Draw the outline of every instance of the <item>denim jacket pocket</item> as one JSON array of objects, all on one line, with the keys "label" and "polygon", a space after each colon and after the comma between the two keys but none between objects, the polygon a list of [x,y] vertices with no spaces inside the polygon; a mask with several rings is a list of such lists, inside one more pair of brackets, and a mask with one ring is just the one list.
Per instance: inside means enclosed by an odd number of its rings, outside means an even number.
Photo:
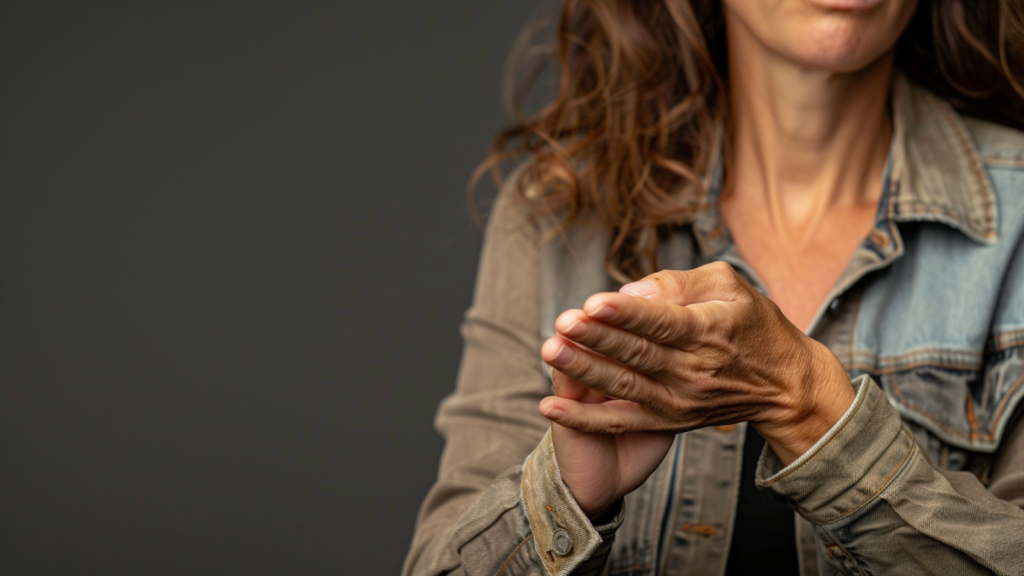
[{"label": "denim jacket pocket", "polygon": [[971,453],[988,454],[995,452],[1011,418],[1024,396],[1024,346],[985,352],[981,362],[972,367],[969,362],[951,362],[958,354],[948,352],[932,355],[932,361],[914,362],[909,366],[876,376],[893,404],[914,433],[922,447],[934,461],[946,469],[959,470],[968,466]]}]

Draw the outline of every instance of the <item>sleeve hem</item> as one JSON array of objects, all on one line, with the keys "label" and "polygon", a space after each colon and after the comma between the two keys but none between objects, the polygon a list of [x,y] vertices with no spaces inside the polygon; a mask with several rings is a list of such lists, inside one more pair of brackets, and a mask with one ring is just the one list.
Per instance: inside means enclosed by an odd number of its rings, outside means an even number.
[{"label": "sleeve hem", "polygon": [[576,502],[568,488],[561,479],[549,430],[525,463],[522,479],[523,506],[534,537],[534,544],[547,573],[552,576],[565,576],[591,558],[608,553],[611,538],[622,522],[624,514],[624,506],[621,501],[614,506],[618,508],[611,521],[595,528]]},{"label": "sleeve hem", "polygon": [[878,496],[906,465],[916,448],[916,441],[905,427],[898,413],[889,403],[886,395],[866,374],[852,381],[856,394],[855,400],[840,420],[809,451],[785,468],[767,445],[761,455],[757,471],[757,486],[775,497],[787,501],[804,517],[819,525],[829,524],[855,512]]}]

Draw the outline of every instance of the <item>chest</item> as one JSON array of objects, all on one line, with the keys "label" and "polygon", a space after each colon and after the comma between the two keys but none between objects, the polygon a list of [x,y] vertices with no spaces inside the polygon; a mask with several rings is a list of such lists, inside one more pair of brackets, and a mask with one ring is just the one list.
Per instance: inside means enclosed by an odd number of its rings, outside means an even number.
[{"label": "chest", "polygon": [[769,296],[793,324],[806,331],[846,268],[852,256],[873,226],[875,206],[855,207],[828,215],[809,230],[798,229],[789,233],[780,233],[779,226],[760,214],[725,204],[722,214],[740,255],[764,284]]}]

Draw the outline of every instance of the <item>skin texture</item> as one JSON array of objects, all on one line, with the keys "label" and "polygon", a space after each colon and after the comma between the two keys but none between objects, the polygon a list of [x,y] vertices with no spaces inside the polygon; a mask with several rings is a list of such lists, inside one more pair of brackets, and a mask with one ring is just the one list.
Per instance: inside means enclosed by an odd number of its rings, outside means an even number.
[{"label": "skin texture", "polygon": [[594,518],[645,481],[663,459],[676,433],[711,425],[751,422],[785,465],[799,457],[838,421],[855,396],[843,367],[830,351],[803,333],[854,250],[871,227],[891,132],[887,104],[894,45],[916,7],[915,0],[886,0],[864,10],[835,10],[804,0],[724,0],[730,69],[731,156],[722,199],[721,212],[743,257],[765,282],[772,299],[756,292],[726,264],[715,263],[690,271],[662,271],[612,293],[595,294],[580,310],[567,310],[556,320],[556,333],[542,348],[542,358],[553,367],[555,395],[540,402],[539,411],[552,421],[553,441],[562,476],[581,508]]},{"label": "skin texture", "polygon": [[[793,2],[756,2],[745,0],[727,3],[727,34],[730,58],[731,119],[733,124],[731,170],[722,197],[722,215],[740,252],[765,283],[772,298],[795,325],[805,330],[855,249],[872,226],[891,134],[891,123],[887,113],[889,84],[893,69],[892,45],[912,14],[913,2],[884,2],[871,10],[809,17],[817,8]],[[802,41],[791,47],[786,38],[819,38],[826,40]],[[803,54],[817,44],[821,50]]]}]

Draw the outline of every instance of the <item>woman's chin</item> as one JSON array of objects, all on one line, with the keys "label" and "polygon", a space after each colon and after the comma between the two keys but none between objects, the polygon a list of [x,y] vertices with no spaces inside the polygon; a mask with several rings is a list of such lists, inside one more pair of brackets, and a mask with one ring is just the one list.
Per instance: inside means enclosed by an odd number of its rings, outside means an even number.
[{"label": "woman's chin", "polygon": [[865,29],[864,23],[850,22],[829,22],[815,26],[804,34],[798,35],[779,51],[787,58],[808,69],[842,73],[853,72],[865,68],[874,62],[891,48],[891,42],[887,42],[887,38],[878,38],[875,30]]}]

